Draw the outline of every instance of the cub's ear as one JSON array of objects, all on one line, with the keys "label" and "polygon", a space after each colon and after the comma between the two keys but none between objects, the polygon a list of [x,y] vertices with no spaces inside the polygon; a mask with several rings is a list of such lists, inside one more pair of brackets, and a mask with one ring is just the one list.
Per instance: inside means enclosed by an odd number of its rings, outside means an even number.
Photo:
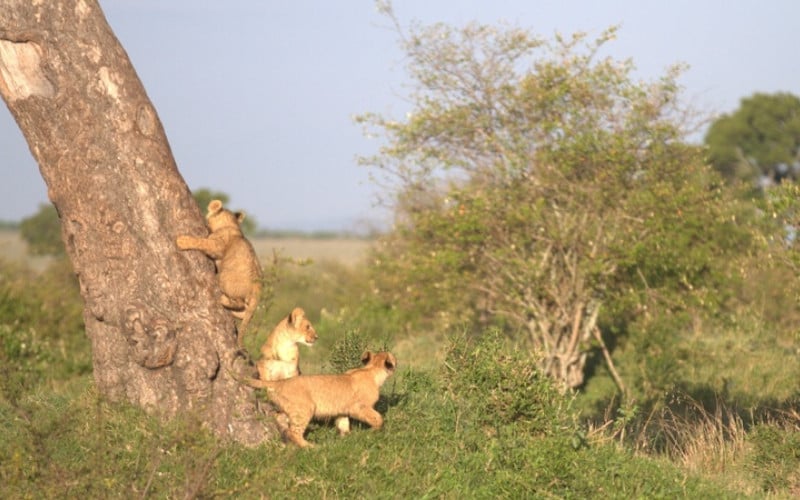
[{"label": "cub's ear", "polygon": [[361,359],[362,364],[367,365],[372,358],[372,353],[368,350],[362,354]]},{"label": "cub's ear", "polygon": [[387,357],[387,358],[384,362],[384,367],[390,372],[395,370],[396,366],[396,365],[395,361],[391,358]]},{"label": "cub's ear", "polygon": [[303,309],[299,307],[295,307],[291,312],[288,317],[288,323],[299,327],[299,323],[305,318],[305,313]]},{"label": "cub's ear", "polygon": [[234,214],[239,224],[240,224],[244,221],[246,216],[245,212],[241,211],[237,212],[234,213]]},{"label": "cub's ear", "polygon": [[222,210],[223,205],[221,201],[215,199],[210,202],[208,206],[208,214],[210,215],[215,214]]}]

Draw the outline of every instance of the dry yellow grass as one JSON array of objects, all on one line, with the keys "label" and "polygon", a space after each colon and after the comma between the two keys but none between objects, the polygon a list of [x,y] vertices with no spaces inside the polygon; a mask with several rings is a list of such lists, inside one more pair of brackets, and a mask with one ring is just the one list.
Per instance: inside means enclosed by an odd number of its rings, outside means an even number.
[{"label": "dry yellow grass", "polygon": [[372,244],[370,240],[343,238],[328,239],[300,238],[256,238],[251,241],[262,263],[270,262],[273,250],[278,251],[281,256],[296,259],[309,259],[316,262],[329,261],[337,262],[347,266],[353,267],[363,262]]},{"label": "dry yellow grass", "polygon": [[4,230],[0,230],[0,256],[6,260],[15,261],[21,261],[27,258],[27,246],[20,236],[19,231]]}]

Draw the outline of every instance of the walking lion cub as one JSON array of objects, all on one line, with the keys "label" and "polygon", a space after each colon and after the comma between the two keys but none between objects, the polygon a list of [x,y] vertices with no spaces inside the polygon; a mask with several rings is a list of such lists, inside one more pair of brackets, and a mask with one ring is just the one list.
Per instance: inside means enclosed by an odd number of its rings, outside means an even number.
[{"label": "walking lion cub", "polygon": [[278,323],[261,348],[262,357],[256,364],[260,380],[269,381],[281,380],[299,375],[299,351],[298,344],[302,343],[308,346],[312,346],[318,337],[313,325],[306,317],[303,308],[295,307],[290,314]]},{"label": "walking lion cub", "polygon": [[245,214],[238,212],[234,213],[224,208],[220,200],[214,200],[209,203],[206,218],[210,234],[205,238],[198,238],[190,236],[178,236],[176,243],[181,250],[200,250],[215,261],[222,296],[219,302],[237,318],[242,320],[237,335],[238,348],[243,348],[243,338],[249,322],[257,307],[262,287],[262,270],[255,252],[251,244],[243,235],[240,226]]},{"label": "walking lion cub", "polygon": [[285,431],[288,439],[301,447],[314,446],[303,438],[305,431],[312,418],[325,419],[340,417],[350,417],[366,423],[374,429],[382,428],[383,418],[373,407],[379,398],[379,389],[394,372],[397,364],[395,356],[389,352],[381,352],[373,353],[367,350],[362,356],[361,360],[364,366],[349,371],[343,374],[329,375],[301,375],[283,380],[269,381],[247,378],[236,379],[254,388],[265,388],[269,399],[284,413],[288,416],[288,427]]}]

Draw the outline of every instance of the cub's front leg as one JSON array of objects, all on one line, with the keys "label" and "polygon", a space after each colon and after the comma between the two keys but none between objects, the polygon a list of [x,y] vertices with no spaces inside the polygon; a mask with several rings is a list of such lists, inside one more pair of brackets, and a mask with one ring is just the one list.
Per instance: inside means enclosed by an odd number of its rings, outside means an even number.
[{"label": "cub's front leg", "polygon": [[372,429],[377,430],[382,428],[383,422],[383,418],[379,412],[370,407],[361,407],[353,410],[350,414],[350,416],[369,425]]},{"label": "cub's front leg", "polygon": [[225,248],[224,242],[220,240],[211,238],[199,238],[183,235],[185,236],[178,236],[176,243],[179,249],[184,250],[199,250],[214,259],[218,259],[222,258]]}]

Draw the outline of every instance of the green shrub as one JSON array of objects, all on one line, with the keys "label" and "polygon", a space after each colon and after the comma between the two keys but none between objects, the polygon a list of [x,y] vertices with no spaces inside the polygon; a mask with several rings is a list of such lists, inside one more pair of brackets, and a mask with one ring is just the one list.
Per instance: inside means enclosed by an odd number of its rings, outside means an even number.
[{"label": "green shrub", "polygon": [[365,338],[357,331],[347,331],[341,339],[334,344],[330,354],[330,363],[335,373],[342,373],[350,369],[361,366],[360,360],[363,353],[368,348],[368,344]]},{"label": "green shrub", "polygon": [[496,428],[511,425],[525,432],[536,434],[577,431],[571,420],[570,405],[571,397],[558,391],[553,380],[545,376],[538,367],[538,360],[526,352],[509,348],[502,340],[498,332],[494,331],[483,334],[474,340],[464,336],[452,339],[446,357],[445,379],[449,382],[448,391],[453,395],[453,399],[473,406],[474,416],[480,424]]},{"label": "green shrub", "polygon": [[209,432],[201,428],[189,415],[166,424],[148,416],[132,406],[105,403],[84,381],[72,385],[62,394],[30,394],[13,407],[0,402],[0,442],[5,443],[0,449],[0,498],[70,498],[195,497],[206,488],[218,451],[218,444]]}]

